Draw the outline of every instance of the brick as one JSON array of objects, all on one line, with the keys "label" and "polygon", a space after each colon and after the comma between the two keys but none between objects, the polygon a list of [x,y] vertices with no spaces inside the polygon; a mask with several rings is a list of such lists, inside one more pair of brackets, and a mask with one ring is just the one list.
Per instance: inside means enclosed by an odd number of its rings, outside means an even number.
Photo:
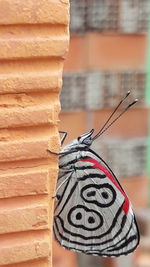
[{"label": "brick", "polygon": [[0,101],[0,128],[10,127],[25,126],[34,126],[46,124],[55,125],[57,125],[58,121],[58,114],[60,110],[60,106],[58,103],[58,97],[59,96],[50,94],[49,93],[43,94],[39,93],[41,94],[33,94],[35,95],[27,94],[19,94],[7,95],[1,96]]},{"label": "brick", "polygon": [[139,210],[137,214],[136,213],[138,223],[139,225],[141,235],[145,237],[148,237],[150,241],[150,209],[148,208],[144,208],[146,209]]},{"label": "brick", "polygon": [[[58,91],[58,89],[61,85],[62,81],[61,80],[59,76],[58,78],[58,72],[53,72],[49,73],[47,72],[37,73],[32,73],[34,72],[30,73],[16,74],[0,75],[0,93],[4,93],[3,92],[7,93],[28,92],[41,91],[41,87],[42,88],[45,90],[51,91],[53,90]],[[38,75],[38,80],[37,78]]]},{"label": "brick", "polygon": [[[50,144],[51,149],[55,151],[59,151],[59,149],[58,138],[56,137],[51,140],[49,135],[45,136],[42,136],[38,138],[33,134],[30,138],[24,138],[23,135],[21,139],[19,136],[18,140],[14,140],[6,142],[7,141],[1,141],[0,144],[0,151],[1,149],[0,158],[0,162],[4,162],[21,160],[34,159],[47,158],[47,156],[53,156],[50,154],[46,151],[49,146],[49,144],[55,141],[55,146],[54,150]],[[6,137],[2,137],[3,140]]]},{"label": "brick", "polygon": [[65,70],[68,71],[91,70],[93,69],[100,70],[110,70],[114,69],[119,70],[131,68],[137,69],[145,67],[146,49],[147,42],[146,35],[130,35],[126,34],[122,35],[118,34],[111,35],[107,34],[92,33],[88,33],[82,37],[83,36],[78,35],[71,37],[69,52],[67,59],[65,63]]},{"label": "brick", "polygon": [[6,198],[22,196],[37,195],[45,194],[44,195],[49,193],[49,185],[48,187],[49,171],[50,173],[51,177],[56,175],[56,171],[55,169],[51,169],[48,171],[47,169],[42,169],[40,170],[33,168],[30,171],[30,169],[19,171],[21,170],[9,171],[1,171],[0,176],[0,198]]},{"label": "brick", "polygon": [[[89,53],[87,49],[89,49],[88,43],[86,41],[86,35],[74,35],[76,36],[71,36],[70,42],[70,46],[67,58],[64,65],[64,70],[67,71],[75,71],[84,70],[87,68],[88,64],[88,56],[90,56],[86,53]],[[86,50],[85,48],[86,46]]]},{"label": "brick", "polygon": [[44,267],[48,267],[48,264],[46,259],[39,259],[41,260],[36,260],[33,262],[34,261],[21,262],[17,264],[17,263],[9,265],[3,265],[6,267],[42,267],[40,266]]},{"label": "brick", "polygon": [[74,251],[64,250],[54,239],[53,244],[53,249],[54,253],[53,260],[53,266],[66,267],[77,267],[78,265],[77,260],[76,253],[72,252]]},{"label": "brick", "polygon": [[49,253],[49,240],[45,237],[45,233],[41,232],[34,232],[24,233],[12,234],[8,236],[7,235],[1,236],[0,251],[0,261],[1,265],[18,263],[21,262],[47,257]]},{"label": "brick", "polygon": [[87,37],[87,44],[88,42],[90,48],[89,52],[88,63],[88,68],[93,69],[99,68],[104,69],[110,70],[114,69],[135,68],[141,68],[145,66],[146,44],[146,36],[144,35],[110,35],[112,36],[106,35],[101,35],[94,33],[92,34],[88,34]]},{"label": "brick", "polygon": [[10,25],[12,26],[0,27],[0,59],[8,59],[24,58],[47,57],[62,57],[66,54],[68,45],[68,41],[69,41],[66,27],[51,27],[46,25],[40,26],[41,25],[29,26],[31,27],[22,25],[17,27]]},{"label": "brick", "polygon": [[[37,110],[37,106],[24,109],[20,108],[12,109],[0,109],[0,119],[1,123],[0,124],[0,128],[9,127],[28,126],[41,124],[49,124],[56,125],[58,121],[58,117],[59,116],[55,117],[56,114],[54,110],[49,108],[48,106],[42,107],[42,104]],[[57,114],[58,116],[58,111]]]},{"label": "brick", "polygon": [[13,0],[13,6],[11,0],[0,0],[1,13],[0,18],[0,24],[4,25],[11,24],[34,24],[38,23],[40,24],[45,23],[56,24],[63,24],[68,25],[68,20],[69,16],[68,11],[68,1],[66,0],[29,0],[23,1],[17,0]]},{"label": "brick", "polygon": [[1,62],[0,79],[0,94],[5,93],[3,94],[9,93],[36,92],[47,91],[51,92],[54,91],[58,92],[58,88],[60,88],[62,83],[61,73],[63,65],[63,62],[59,60],[50,60],[52,61],[42,60],[26,61],[22,60],[24,61],[19,61]]},{"label": "brick", "polygon": [[[143,176],[136,177],[126,178],[121,179],[121,184],[123,187],[128,196],[132,203],[135,209],[140,209],[145,208],[148,204],[148,181],[147,177],[143,175]],[[139,199],[139,191],[141,196]]]},{"label": "brick", "polygon": [[48,211],[48,205],[42,205],[38,204],[34,205],[27,203],[24,207],[20,206],[21,200],[20,203],[16,203],[16,207],[10,205],[5,207],[1,207],[0,214],[0,234],[17,232],[24,231],[34,230],[47,229],[49,228]]}]

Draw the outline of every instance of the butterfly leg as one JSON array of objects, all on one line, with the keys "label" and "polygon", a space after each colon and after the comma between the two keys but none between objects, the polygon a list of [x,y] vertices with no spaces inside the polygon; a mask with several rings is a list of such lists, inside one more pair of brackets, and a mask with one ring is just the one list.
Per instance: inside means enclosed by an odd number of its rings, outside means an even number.
[{"label": "butterfly leg", "polygon": [[73,151],[73,148],[71,152],[70,151],[58,152],[54,152],[48,149],[47,148],[47,152],[51,153],[52,154],[57,155],[57,156],[70,154],[72,152],[78,151],[75,149]]},{"label": "butterfly leg", "polygon": [[60,131],[58,132],[64,134],[61,140],[61,144],[62,146],[67,136],[67,132],[63,131]]},{"label": "butterfly leg", "polygon": [[47,152],[48,152],[55,155],[59,156],[60,155],[65,155],[67,153],[65,152],[54,152],[48,149],[47,148]]},{"label": "butterfly leg", "polygon": [[[62,146],[67,136],[67,132],[64,131],[60,131],[58,132],[64,134],[61,140],[61,146]],[[48,152],[52,154],[56,155],[60,156],[58,155],[63,155],[67,153],[65,152],[54,152],[48,149],[47,150]]]},{"label": "butterfly leg", "polygon": [[56,196],[52,196],[52,198],[56,198],[58,200],[62,197],[58,194],[54,195]]},{"label": "butterfly leg", "polygon": [[[64,172],[68,171],[67,172],[71,174],[69,175],[68,175],[64,181],[57,187],[56,191],[56,195],[55,195],[51,198],[56,198],[58,201],[61,197],[61,195],[57,194],[57,193],[61,187],[65,182],[69,180],[72,174],[73,170],[69,169],[71,170],[64,170]],[[62,170],[63,170],[63,169],[62,168]]]},{"label": "butterfly leg", "polygon": [[52,153],[50,154],[58,155],[59,157],[60,152],[54,152],[48,149],[47,148],[47,152]]}]

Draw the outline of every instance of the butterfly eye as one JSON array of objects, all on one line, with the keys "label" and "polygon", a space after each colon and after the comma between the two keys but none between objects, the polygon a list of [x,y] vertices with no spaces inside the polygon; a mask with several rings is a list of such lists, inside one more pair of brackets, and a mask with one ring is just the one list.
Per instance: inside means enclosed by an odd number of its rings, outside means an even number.
[{"label": "butterfly eye", "polygon": [[87,145],[91,145],[92,141],[92,139],[91,138],[87,138],[83,140],[83,143]]}]

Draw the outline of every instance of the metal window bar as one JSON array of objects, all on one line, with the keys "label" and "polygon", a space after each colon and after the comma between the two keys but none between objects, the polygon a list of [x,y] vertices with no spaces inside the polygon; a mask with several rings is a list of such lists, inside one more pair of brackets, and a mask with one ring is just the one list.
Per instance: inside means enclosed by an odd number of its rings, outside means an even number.
[{"label": "metal window bar", "polygon": [[104,80],[103,73],[99,71],[92,71],[94,72],[89,72],[87,73],[86,90],[86,108],[87,110],[98,109],[103,108],[104,102],[104,95],[103,88]]},{"label": "metal window bar", "polygon": [[70,29],[72,33],[84,33],[86,30],[86,8],[87,8],[86,4],[86,0],[70,0]]},{"label": "metal window bar", "polygon": [[70,11],[71,15],[70,20],[70,29],[72,33],[83,33],[89,31],[95,31],[104,32],[111,31],[127,33],[142,33],[147,31],[148,25],[148,21],[150,4],[150,0],[70,0]]},{"label": "metal window bar", "polygon": [[116,106],[120,99],[124,96],[127,91],[131,90],[131,98],[127,98],[125,105],[131,101],[131,99],[138,98],[139,100],[136,105],[144,105],[145,83],[146,75],[144,70],[125,70],[123,71],[96,71],[77,73],[68,73],[64,74],[63,81],[63,88],[61,94],[61,102],[63,111],[71,111],[79,109],[90,110],[112,107]]},{"label": "metal window bar", "polygon": [[[146,80],[146,74],[144,70],[126,70],[121,72],[120,71],[119,77],[120,75],[119,81],[120,79],[120,86],[119,84],[120,92],[120,96],[122,97],[126,91],[127,92],[129,90],[131,91],[133,98],[138,98],[139,101],[138,101],[136,105],[140,105],[138,106],[144,105],[145,86]],[[130,101],[130,98],[128,98],[128,101]]]},{"label": "metal window bar", "polygon": [[148,1],[150,0],[120,0],[120,31],[126,33],[136,33],[143,32],[147,31],[148,23],[148,11],[149,13],[148,5]]},{"label": "metal window bar", "polygon": [[101,157],[106,161],[118,178],[137,176],[143,175],[145,171],[146,153],[146,140],[145,136],[140,138],[122,139],[108,138],[106,139],[104,138],[100,140],[96,140],[94,145],[93,146],[94,148]]},{"label": "metal window bar", "polygon": [[87,3],[87,30],[106,31],[107,31],[111,30],[116,31],[118,26],[118,1],[114,0],[113,1],[111,0],[88,0]]},{"label": "metal window bar", "polygon": [[61,94],[60,99],[63,111],[71,111],[76,110],[85,109],[86,106],[85,101],[86,80],[86,79],[86,73],[68,73],[63,75],[63,85]]},{"label": "metal window bar", "polygon": [[104,84],[103,88],[104,96],[104,100],[103,107],[112,107],[116,105],[118,103],[119,99],[118,90],[119,86],[118,73],[114,71],[105,71],[103,72],[104,78]]}]

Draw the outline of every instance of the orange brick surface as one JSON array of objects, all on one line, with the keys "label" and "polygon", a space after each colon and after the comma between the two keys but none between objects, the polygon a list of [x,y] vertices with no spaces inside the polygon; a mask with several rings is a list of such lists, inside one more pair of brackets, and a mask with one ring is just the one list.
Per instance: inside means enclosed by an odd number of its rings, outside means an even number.
[{"label": "orange brick surface", "polygon": [[[98,132],[106,121],[110,115],[113,109],[111,108],[105,108],[107,109],[95,110],[87,112],[86,111],[70,112],[64,112],[60,114],[60,129],[68,132],[67,141],[66,139],[67,142],[76,137],[93,128],[95,129],[95,132]],[[147,121],[148,117],[148,108],[138,108],[137,106],[137,108],[129,110],[128,113],[121,117],[109,130],[104,133],[104,136],[128,138],[139,137],[146,136],[148,131]],[[129,118],[132,123],[129,124]],[[71,122],[74,121],[74,123]]]},{"label": "orange brick surface", "polygon": [[107,70],[117,69],[140,68],[144,68],[146,60],[146,46],[147,42],[146,35],[142,34],[138,35],[138,34],[132,35],[134,34],[112,34],[108,33],[104,34],[96,33],[88,33],[82,36],[74,36],[71,38],[69,54],[65,63],[65,71],[75,71],[96,69]]},{"label": "orange brick surface", "polygon": [[0,266],[21,267],[29,266],[44,267],[51,266],[52,246],[52,230],[53,204],[52,197],[54,193],[58,169],[58,164],[57,157],[47,153],[46,149],[49,148],[54,151],[59,151],[58,116],[60,110],[59,97],[59,93],[62,83],[62,78],[63,62],[68,50],[69,36],[68,30],[69,14],[69,0],[29,0],[25,1],[17,0],[12,1],[8,0],[4,1],[0,0],[0,59],[1,63],[0,74],[0,200],[1,204],[0,213]]},{"label": "orange brick surface", "polygon": [[[146,176],[147,175],[142,175],[138,177],[134,177],[124,178],[120,180],[121,184],[123,187],[128,196],[131,201],[133,205],[135,210],[141,209],[147,207],[148,203],[148,180]],[[139,191],[140,193],[140,198],[139,195]]]},{"label": "orange brick surface", "polygon": [[[136,107],[131,109],[123,116],[107,131],[106,130],[105,136],[108,135],[112,137],[116,137],[129,138],[146,136],[148,132],[148,127],[147,123],[148,115],[148,108],[140,108]],[[104,110],[98,110],[93,112],[93,123],[94,127],[98,132],[98,130],[104,123],[112,111],[110,110],[112,109],[106,109]]]}]

